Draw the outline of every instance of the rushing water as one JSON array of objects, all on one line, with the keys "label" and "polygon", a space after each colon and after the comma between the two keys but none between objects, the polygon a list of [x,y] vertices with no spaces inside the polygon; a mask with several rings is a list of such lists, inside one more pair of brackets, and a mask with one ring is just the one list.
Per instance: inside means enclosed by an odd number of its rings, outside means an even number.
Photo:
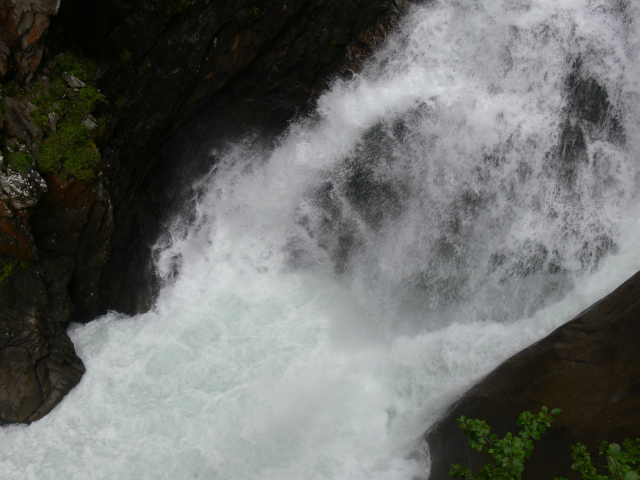
[{"label": "rushing water", "polygon": [[111,314],[69,331],[87,370],[83,380],[50,415],[32,425],[6,428],[0,432],[0,474],[3,478],[204,479],[406,479],[427,477],[430,460],[420,436],[456,397],[499,362],[571,318],[640,268],[638,189],[640,46],[638,5],[626,0],[435,0],[414,8],[402,26],[356,79],[336,84],[320,99],[316,113],[295,123],[272,147],[265,149],[253,138],[214,153],[220,160],[198,185],[195,211],[176,220],[156,247],[157,270],[166,283],[152,312],[132,318]]}]

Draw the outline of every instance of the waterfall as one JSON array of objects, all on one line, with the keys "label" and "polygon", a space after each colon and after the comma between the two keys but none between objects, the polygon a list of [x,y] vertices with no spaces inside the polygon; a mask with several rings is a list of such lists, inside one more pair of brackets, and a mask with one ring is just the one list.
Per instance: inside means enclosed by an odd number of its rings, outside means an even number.
[{"label": "waterfall", "polygon": [[173,219],[154,248],[155,268],[164,285],[153,311],[130,318],[111,313],[86,325],[73,325],[69,332],[88,371],[81,382],[50,415],[31,425],[0,430],[0,469],[7,478],[258,479],[427,479],[430,459],[421,435],[457,396],[503,360],[561,325],[640,269],[639,209],[640,163],[640,7],[628,0],[434,0],[415,7],[361,73],[346,81],[336,81],[320,99],[313,113],[294,122],[277,140],[266,142],[251,136],[210,153],[216,160],[209,174],[193,185],[193,211]]}]

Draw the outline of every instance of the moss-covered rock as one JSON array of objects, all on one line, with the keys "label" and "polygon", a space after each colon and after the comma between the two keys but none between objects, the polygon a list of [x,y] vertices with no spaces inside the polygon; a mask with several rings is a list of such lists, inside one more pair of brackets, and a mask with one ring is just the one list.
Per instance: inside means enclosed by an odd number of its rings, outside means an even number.
[{"label": "moss-covered rock", "polygon": [[98,123],[86,121],[93,118],[92,113],[99,104],[106,103],[105,97],[90,83],[95,73],[95,62],[78,58],[66,52],[56,56],[49,62],[43,72],[28,88],[28,99],[37,107],[32,116],[39,127],[45,132],[43,142],[32,151],[38,170],[44,174],[58,174],[66,178],[75,177],[84,180],[93,180],[101,163],[101,156],[95,141]]}]

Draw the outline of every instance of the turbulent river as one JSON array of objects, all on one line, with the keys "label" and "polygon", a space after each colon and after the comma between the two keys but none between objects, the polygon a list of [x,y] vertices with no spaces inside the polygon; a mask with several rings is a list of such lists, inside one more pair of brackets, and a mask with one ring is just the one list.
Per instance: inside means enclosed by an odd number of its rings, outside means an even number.
[{"label": "turbulent river", "polygon": [[31,425],[0,430],[0,477],[19,479],[350,479],[410,479],[428,477],[429,455],[421,435],[456,397],[501,361],[561,325],[640,269],[639,173],[640,134],[640,6],[632,0],[434,0],[414,7],[385,45],[353,80],[336,82],[320,99],[314,113],[293,123],[283,136],[267,143],[252,137],[214,152],[217,162],[195,187],[195,208],[171,224],[155,248],[156,269],[165,283],[153,311],[132,318],[110,313],[87,325],[73,325],[69,331],[87,371],[81,382],[50,415]]}]

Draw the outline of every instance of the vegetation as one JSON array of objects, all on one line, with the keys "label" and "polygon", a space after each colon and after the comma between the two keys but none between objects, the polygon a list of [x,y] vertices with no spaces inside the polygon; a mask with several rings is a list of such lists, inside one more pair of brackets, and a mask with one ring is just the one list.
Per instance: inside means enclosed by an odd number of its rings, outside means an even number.
[{"label": "vegetation", "polygon": [[195,0],[172,0],[168,2],[167,12],[168,18],[170,18],[175,15],[180,14],[187,8],[193,5]]},{"label": "vegetation", "polygon": [[[48,77],[39,79],[31,85],[28,98],[37,108],[32,114],[33,119],[47,135],[43,140],[37,159],[37,167],[43,173],[57,173],[64,177],[71,176],[85,180],[92,180],[95,176],[95,169],[100,165],[101,157],[94,140],[95,135],[86,120],[98,105],[106,102],[104,96],[94,87],[88,84],[94,76],[95,64],[87,60],[82,60],[70,54],[59,54],[49,66]],[[69,74],[85,84],[82,88],[74,88],[68,85]],[[98,129],[102,126],[102,121],[97,121]],[[53,119],[58,119],[53,126]]]},{"label": "vegetation", "polygon": [[[600,446],[599,454],[607,459],[607,466],[610,475],[599,475],[593,463],[585,445],[579,443],[573,447],[572,457],[574,461],[572,465],[572,469],[580,472],[583,480],[638,480],[640,468],[640,439],[633,440],[627,439],[623,442],[624,450],[618,443],[610,443],[603,441]],[[558,478],[555,480],[567,480],[564,478]]]},{"label": "vegetation", "polygon": [[14,171],[23,173],[27,173],[31,167],[31,161],[30,156],[26,153],[19,151],[7,155],[7,159],[9,167]]},{"label": "vegetation", "polygon": [[[486,452],[494,458],[494,462],[486,465],[474,476],[467,467],[456,464],[452,465],[450,473],[453,477],[468,480],[520,480],[523,472],[525,460],[530,457],[533,449],[533,440],[538,440],[551,425],[554,415],[561,413],[559,409],[548,411],[547,407],[543,407],[537,415],[527,411],[520,414],[517,424],[524,426],[517,436],[508,433],[501,439],[491,432],[490,426],[484,420],[474,420],[461,416],[457,421],[460,427],[470,438],[467,446],[480,452]],[[600,455],[606,456],[609,475],[599,475],[584,444],[579,443],[572,448],[573,470],[580,472],[583,480],[639,480],[640,462],[640,438],[633,441],[628,439],[623,442],[624,449],[615,443],[601,442]],[[554,480],[567,480],[561,477]]]},{"label": "vegetation", "polygon": [[517,424],[524,426],[517,436],[507,433],[503,439],[499,439],[495,434],[491,434],[491,429],[485,421],[468,419],[462,416],[457,420],[460,428],[469,436],[468,446],[480,452],[489,453],[494,459],[494,463],[485,465],[475,477],[467,467],[456,464],[451,467],[450,474],[455,478],[461,478],[467,480],[519,480],[524,470],[524,461],[531,456],[533,449],[533,440],[541,437],[553,420],[553,416],[560,413],[560,409],[554,409],[549,413],[547,407],[543,407],[537,415],[527,411],[520,414]]},{"label": "vegetation", "polygon": [[38,165],[40,171],[47,173],[53,173],[59,171],[63,177],[71,176],[85,180],[92,180],[95,176],[95,170],[99,165],[102,158],[92,138],[91,132],[88,127],[67,122],[63,122],[56,131],[42,142]]},{"label": "vegetation", "polygon": [[0,273],[0,283],[4,282],[8,278],[14,274],[17,270],[26,266],[26,262],[22,260],[14,260],[16,261],[9,262],[4,265]]}]

